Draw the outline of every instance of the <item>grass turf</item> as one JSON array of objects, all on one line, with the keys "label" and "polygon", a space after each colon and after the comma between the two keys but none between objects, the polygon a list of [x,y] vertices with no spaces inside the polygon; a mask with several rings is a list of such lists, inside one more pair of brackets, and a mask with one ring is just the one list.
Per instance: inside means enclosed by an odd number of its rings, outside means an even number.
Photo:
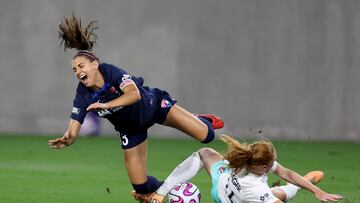
[{"label": "grass turf", "polygon": [[[128,203],[135,202],[129,195],[132,189],[123,165],[123,155],[118,141],[116,137],[88,138],[80,137],[74,145],[62,150],[48,149],[47,140],[51,137],[23,136],[2,135],[0,139],[0,203],[9,203],[23,202],[30,203],[106,203]],[[326,191],[343,195],[346,199],[340,202],[360,202],[360,165],[358,156],[360,152],[360,143],[321,142],[293,142],[277,141],[273,143],[277,149],[279,162],[283,165],[303,174],[311,170],[323,170],[326,178],[318,185]],[[149,139],[149,150],[148,169],[150,174],[163,179],[183,160],[194,151],[205,146],[214,148],[224,153],[226,146],[219,141],[215,141],[208,145],[203,145],[191,139]],[[202,194],[202,203],[208,203],[212,202],[210,195],[210,180],[207,174],[203,171],[191,181],[199,187]],[[312,202],[318,202],[310,192],[301,190],[291,202],[295,203]],[[278,178],[270,175],[269,183],[276,182]]]}]

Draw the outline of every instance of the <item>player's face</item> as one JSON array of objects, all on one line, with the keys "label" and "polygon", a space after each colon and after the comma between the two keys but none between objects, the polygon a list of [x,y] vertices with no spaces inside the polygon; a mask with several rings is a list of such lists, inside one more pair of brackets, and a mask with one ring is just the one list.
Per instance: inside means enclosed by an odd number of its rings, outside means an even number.
[{"label": "player's face", "polygon": [[77,79],[87,87],[94,87],[96,82],[98,73],[99,73],[98,68],[98,63],[96,60],[92,62],[89,59],[84,56],[76,56],[72,61],[72,69]]}]

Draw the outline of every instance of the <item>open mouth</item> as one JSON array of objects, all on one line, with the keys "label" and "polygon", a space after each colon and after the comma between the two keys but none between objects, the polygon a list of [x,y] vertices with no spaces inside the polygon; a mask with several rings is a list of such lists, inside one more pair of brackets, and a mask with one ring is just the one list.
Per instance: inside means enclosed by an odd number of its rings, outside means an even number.
[{"label": "open mouth", "polygon": [[83,74],[85,75],[82,75],[79,77],[81,82],[86,83],[87,79],[88,79],[87,75]]}]

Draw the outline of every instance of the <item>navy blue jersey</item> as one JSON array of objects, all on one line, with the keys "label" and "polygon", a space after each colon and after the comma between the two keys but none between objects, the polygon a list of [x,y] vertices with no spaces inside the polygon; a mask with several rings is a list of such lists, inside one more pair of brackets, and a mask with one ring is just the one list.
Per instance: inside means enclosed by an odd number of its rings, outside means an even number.
[{"label": "navy blue jersey", "polygon": [[[83,123],[86,114],[86,110],[89,105],[96,102],[105,103],[118,97],[123,94],[122,88],[128,84],[133,83],[136,85],[139,90],[141,95],[141,99],[132,105],[104,110],[96,112],[96,115],[108,119],[113,124],[116,130],[122,133],[126,133],[133,134],[145,130],[155,123],[161,123],[165,120],[169,107],[175,103],[166,92],[155,88],[143,87],[143,78],[130,75],[125,71],[110,64],[103,63],[99,65],[99,69],[104,78],[105,84],[99,91],[95,91],[79,82],[76,92],[76,95],[73,104],[72,112],[70,117],[73,119]],[[164,106],[164,96],[169,104]],[[166,112],[162,112],[162,108],[167,109]]]}]

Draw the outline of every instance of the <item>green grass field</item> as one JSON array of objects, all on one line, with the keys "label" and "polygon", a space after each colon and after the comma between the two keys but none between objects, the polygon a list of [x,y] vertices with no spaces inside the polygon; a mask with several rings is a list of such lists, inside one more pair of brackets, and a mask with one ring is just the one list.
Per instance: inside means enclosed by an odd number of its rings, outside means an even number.
[{"label": "green grass field", "polygon": [[[19,136],[2,135],[0,139],[0,203],[101,203],[129,203],[134,202],[129,195],[132,188],[123,165],[123,157],[122,150],[116,137],[93,138],[80,137],[75,144],[68,148],[61,150],[48,149],[47,140],[51,137]],[[347,198],[340,202],[349,202],[356,203],[360,202],[360,143],[318,142],[283,142],[277,141],[273,143],[277,149],[279,162],[283,165],[293,169],[301,174],[311,170],[323,170],[326,178],[318,185],[326,191],[341,194]],[[211,147],[223,152],[226,146],[219,141],[215,141],[207,146],[190,139],[177,140],[173,139],[149,139],[149,173],[163,180],[173,169],[179,163],[194,151],[204,146]],[[201,189],[203,203],[208,203],[212,202],[210,195],[210,180],[204,171],[191,181]],[[318,202],[310,192],[301,190],[291,202],[300,203]],[[270,176],[269,183],[277,181],[276,177]]]}]

